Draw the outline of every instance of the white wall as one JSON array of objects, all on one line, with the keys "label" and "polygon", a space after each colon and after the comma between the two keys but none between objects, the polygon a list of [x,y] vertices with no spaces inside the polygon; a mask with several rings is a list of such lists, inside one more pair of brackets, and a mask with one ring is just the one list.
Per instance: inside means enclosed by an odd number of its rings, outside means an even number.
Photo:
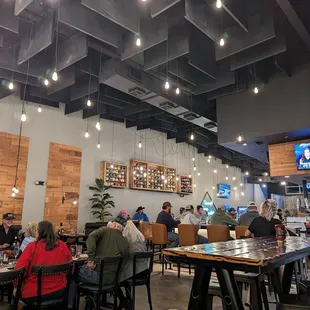
[{"label": "white wall", "polygon": [[[232,206],[246,205],[248,201],[254,199],[254,192],[253,185],[249,184],[245,185],[243,190],[245,195],[241,196],[240,183],[243,179],[240,170],[232,167],[228,169],[218,160],[212,158],[211,163],[207,163],[207,158],[196,154],[197,150],[184,143],[176,144],[174,140],[166,140],[166,134],[150,130],[138,131],[134,128],[126,129],[124,124],[114,123],[113,161],[129,165],[129,160],[134,158],[177,167],[178,173],[194,175],[192,158],[195,153],[197,170],[201,172],[201,177],[195,176],[196,187],[193,194],[182,198],[176,194],[163,193],[124,189],[111,189],[117,208],[112,212],[116,215],[120,209],[127,209],[132,215],[137,207],[141,205],[146,207],[146,212],[152,220],[155,220],[163,202],[170,201],[174,207],[174,213],[178,213],[179,208],[188,204],[196,205],[200,203],[206,191],[209,191],[216,204],[222,203]],[[112,160],[112,136],[113,122],[104,120],[101,121],[101,149],[97,149],[98,132],[95,128],[95,119],[89,119],[89,131],[91,136],[88,140],[84,138],[86,126],[86,121],[82,120],[81,113],[65,116],[63,110],[43,107],[43,113],[37,113],[37,106],[28,103],[27,108],[27,120],[24,124],[22,135],[30,137],[30,144],[22,221],[24,225],[31,220],[41,221],[44,213],[45,197],[45,187],[35,186],[33,181],[40,180],[46,181],[50,142],[66,144],[82,148],[82,159],[80,193],[79,208],[79,229],[83,229],[84,223],[88,221],[94,221],[88,201],[90,194],[88,187],[100,173],[100,161]],[[21,102],[18,98],[11,96],[0,101],[0,131],[18,134],[21,114]],[[230,199],[218,199],[212,187],[221,182],[230,184],[238,187],[238,191],[233,191]],[[137,147],[139,140],[144,144],[142,150]],[[232,181],[232,176],[236,176],[236,182]],[[213,169],[217,169],[218,173],[214,174]],[[229,175],[229,182],[224,178]]]}]

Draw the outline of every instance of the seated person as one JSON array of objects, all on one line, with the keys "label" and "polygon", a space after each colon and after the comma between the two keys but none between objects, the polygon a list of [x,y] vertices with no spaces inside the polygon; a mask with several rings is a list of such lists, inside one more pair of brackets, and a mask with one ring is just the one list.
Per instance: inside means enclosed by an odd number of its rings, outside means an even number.
[{"label": "seated person", "polygon": [[202,205],[197,205],[196,210],[197,208],[197,213],[195,213],[195,215],[199,220],[201,222],[206,222],[208,216],[207,212],[203,209]]},{"label": "seated person", "polygon": [[38,223],[36,222],[29,222],[26,228],[25,233],[25,237],[20,247],[20,251],[23,252],[28,244],[32,242],[36,241],[36,237],[35,239]]},{"label": "seated person", "polygon": [[[146,252],[147,250],[144,237],[142,233],[137,229],[135,225],[132,221],[128,221],[126,227],[124,228],[123,235],[129,244],[129,257],[121,271],[120,278],[120,282],[121,282],[133,276],[133,263],[132,254],[136,252]],[[136,270],[136,274],[140,273],[148,268],[147,262],[143,260],[142,261],[138,261],[136,265],[137,269]]]},{"label": "seated person", "polygon": [[[194,225],[198,230],[200,227],[200,222],[198,218],[194,215],[194,207],[191,205],[189,205],[185,207],[185,211],[183,214],[184,216],[182,220],[181,219],[181,224],[189,224]],[[203,244],[208,242],[208,240],[207,238],[203,236],[198,234],[198,242],[199,244]]]},{"label": "seated person", "polygon": [[221,205],[217,207],[217,209],[211,218],[210,223],[212,225],[225,225],[229,226],[229,225],[233,226],[237,226],[238,225],[237,221],[233,219],[230,215],[226,214],[226,209],[224,205]]},{"label": "seated person", "polygon": [[229,214],[232,218],[236,220],[236,212],[235,208],[230,208],[228,212],[228,216]]},{"label": "seated person", "polygon": [[171,214],[171,210],[172,206],[170,202],[164,202],[163,207],[162,205],[162,210],[158,215],[156,222],[157,223],[166,225],[168,235],[168,239],[171,243],[167,245],[168,248],[176,247],[178,246],[179,238],[177,233],[171,231],[175,228],[177,228],[178,224],[180,224],[180,221],[178,221],[174,220]]},{"label": "seated person", "polygon": [[17,239],[18,231],[12,227],[15,218],[13,214],[11,213],[7,213],[3,215],[3,222],[1,226],[0,224],[0,250],[10,248]]},{"label": "seated person", "polygon": [[[14,269],[25,268],[25,274],[21,291],[22,295],[22,299],[24,303],[29,304],[36,302],[38,280],[37,275],[33,275],[31,272],[31,268],[35,265],[54,265],[63,264],[72,260],[71,254],[65,243],[59,240],[55,231],[52,223],[48,221],[41,221],[38,225],[36,235],[36,242],[32,242],[26,247],[18,260]],[[65,294],[66,280],[66,274],[47,276],[42,283],[42,300],[47,300],[51,298],[56,298],[61,297]]]},{"label": "seated person", "polygon": [[125,210],[121,210],[119,213],[118,217],[122,217],[127,220],[128,216],[129,216],[127,211]]},{"label": "seated person", "polygon": [[[122,217],[118,216],[115,220],[109,223],[107,227],[102,227],[92,232],[88,237],[86,242],[89,260],[87,264],[81,267],[79,273],[79,281],[94,284],[99,284],[99,276],[100,266],[95,263],[96,257],[109,257],[122,256],[125,260],[128,254],[129,246],[128,241],[123,237],[122,233],[127,221]],[[103,280],[104,284],[109,284],[114,281],[116,270],[116,266],[106,265],[103,271]]]},{"label": "seated person", "polygon": [[249,226],[255,218],[259,217],[259,213],[258,213],[256,204],[253,202],[248,203],[247,212],[241,215],[239,219],[239,225],[242,226]]},{"label": "seated person", "polygon": [[133,218],[133,220],[140,221],[142,220],[143,221],[149,222],[149,218],[148,217],[144,212],[145,207],[139,206],[141,207],[138,207],[135,214]]},{"label": "seated person", "polygon": [[277,202],[271,199],[267,199],[269,200],[264,201],[261,206],[261,215],[252,221],[252,222],[247,230],[246,229],[245,236],[248,237],[261,237],[274,236],[276,235],[275,226],[275,225],[282,224],[280,220],[274,218],[275,215],[277,211]]}]

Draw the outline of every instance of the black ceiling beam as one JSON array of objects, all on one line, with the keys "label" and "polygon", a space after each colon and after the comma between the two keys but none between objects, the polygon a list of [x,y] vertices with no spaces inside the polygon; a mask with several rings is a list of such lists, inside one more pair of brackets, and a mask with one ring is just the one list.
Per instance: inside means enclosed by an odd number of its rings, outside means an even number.
[{"label": "black ceiling beam", "polygon": [[153,18],[164,12],[182,0],[157,0],[150,2],[150,4],[151,14]]},{"label": "black ceiling beam", "polygon": [[14,15],[14,9],[15,1],[1,1],[0,18],[0,27],[15,33],[18,34],[19,22],[18,17]]},{"label": "black ceiling beam", "polygon": [[140,119],[133,121],[129,121],[131,120],[126,119],[126,128],[130,128],[140,126],[146,125],[150,122],[149,121],[148,119]]},{"label": "black ceiling beam", "polygon": [[141,102],[141,100],[137,98],[127,94],[123,92],[109,86],[105,85],[103,91],[106,97],[109,97],[124,102],[124,104],[129,105],[135,106]]},{"label": "black ceiling beam", "polygon": [[[26,91],[24,91],[25,84],[20,87],[20,100],[24,100],[26,101],[35,103],[52,107],[59,108],[59,102],[57,101],[49,100],[44,98],[40,98],[35,96],[32,96],[30,93],[30,86],[26,87]],[[24,96],[25,94],[25,98]]]},{"label": "black ceiling beam", "polygon": [[9,90],[8,87],[6,87],[2,85],[0,85],[0,99],[6,98],[7,97],[11,95],[12,93],[13,92]]},{"label": "black ceiling beam", "polygon": [[68,91],[65,89],[62,90],[54,94],[48,95],[47,95],[46,91],[47,91],[45,87],[39,87],[29,86],[29,93],[32,97],[33,96],[40,98],[40,97],[45,99],[64,103],[70,103],[70,97]]},{"label": "black ceiling beam", "polygon": [[287,56],[285,52],[284,54],[277,55],[274,60],[274,63],[277,68],[282,72],[289,77],[293,76],[292,75],[292,66],[288,59],[288,54]]},{"label": "black ceiling beam", "polygon": [[[15,82],[19,82],[25,84],[27,79],[27,84],[30,85],[37,87],[41,87],[42,85],[42,80],[41,82],[36,78],[32,76],[28,76],[28,79],[27,76],[24,74],[20,74],[22,73],[15,72],[13,76],[13,81]],[[0,78],[3,78],[9,81],[11,81],[12,77],[12,72],[9,70],[0,68]]]},{"label": "black ceiling beam", "polygon": [[138,33],[140,31],[139,26],[139,10],[136,2],[131,2],[127,0],[110,1],[94,0],[82,0],[81,2],[83,5],[115,23],[124,28],[134,33]]},{"label": "black ceiling beam", "polygon": [[223,4],[223,7],[226,12],[231,16],[242,29],[247,32],[248,30],[248,21],[247,14],[248,10],[247,9],[248,3],[253,1],[249,0],[245,2],[242,0],[225,0]]},{"label": "black ceiling beam", "polygon": [[99,88],[98,81],[94,79],[91,80],[90,86],[89,88],[89,83],[87,83],[85,79],[83,80],[78,82],[71,86],[70,91],[71,97],[71,101],[74,101],[83,97],[88,96],[88,94],[91,94],[97,92]]},{"label": "black ceiling beam", "polygon": [[150,126],[154,127],[161,128],[164,130],[171,132],[177,132],[176,128],[175,127],[172,123],[159,120],[153,119],[154,120],[150,120]]},{"label": "black ceiling beam", "polygon": [[152,106],[144,102],[139,102],[141,103],[138,103],[134,106],[127,106],[125,110],[126,114],[126,117],[132,115],[148,111],[152,109]]},{"label": "black ceiling beam", "polygon": [[152,107],[151,110],[143,112],[137,114],[137,118],[140,119],[146,118],[154,116],[161,115],[165,113],[164,111],[154,107]]},{"label": "black ceiling beam", "polygon": [[308,50],[310,50],[310,35],[306,28],[298,16],[291,3],[289,0],[276,0],[277,3],[284,13],[292,26],[296,31],[302,40],[306,45]]},{"label": "black ceiling beam", "polygon": [[72,0],[60,1],[60,6],[58,10],[58,18],[59,22],[69,26],[99,40],[100,41],[117,48],[119,44],[121,36],[125,30],[123,28],[107,19],[101,16],[96,12],[89,9],[82,5],[80,1]]},{"label": "black ceiling beam", "polygon": [[30,5],[33,1],[34,0],[25,0],[21,1],[15,1],[15,4],[14,15],[17,16]]}]

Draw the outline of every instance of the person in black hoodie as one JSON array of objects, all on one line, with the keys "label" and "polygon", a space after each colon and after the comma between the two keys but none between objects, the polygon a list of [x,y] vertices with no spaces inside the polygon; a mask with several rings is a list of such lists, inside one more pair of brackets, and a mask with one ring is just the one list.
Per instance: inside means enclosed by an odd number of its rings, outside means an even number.
[{"label": "person in black hoodie", "polygon": [[158,215],[156,222],[157,223],[166,225],[168,235],[168,239],[171,243],[166,247],[170,247],[170,248],[179,246],[178,245],[179,237],[177,236],[179,235],[174,232],[172,232],[173,229],[177,227],[180,222],[173,219],[171,215],[171,210],[172,206],[170,202],[164,202],[162,208],[162,210]]}]

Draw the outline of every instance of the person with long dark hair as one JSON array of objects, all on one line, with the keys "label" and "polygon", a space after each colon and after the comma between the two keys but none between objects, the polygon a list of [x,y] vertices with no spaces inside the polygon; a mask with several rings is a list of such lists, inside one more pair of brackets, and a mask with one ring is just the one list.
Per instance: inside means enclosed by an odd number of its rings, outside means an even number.
[{"label": "person with long dark hair", "polygon": [[[37,275],[32,275],[31,270],[34,265],[54,265],[63,264],[72,260],[71,254],[65,243],[59,240],[52,223],[48,221],[40,221],[38,225],[36,233],[36,241],[28,244],[17,262],[15,269],[25,267],[25,275],[22,290],[22,300],[27,304],[29,304],[36,301],[38,280],[37,282]],[[59,275],[55,275],[46,277],[43,277],[42,286],[42,300],[46,300],[53,298],[61,297],[64,295],[66,284],[66,276],[63,274]]]}]

